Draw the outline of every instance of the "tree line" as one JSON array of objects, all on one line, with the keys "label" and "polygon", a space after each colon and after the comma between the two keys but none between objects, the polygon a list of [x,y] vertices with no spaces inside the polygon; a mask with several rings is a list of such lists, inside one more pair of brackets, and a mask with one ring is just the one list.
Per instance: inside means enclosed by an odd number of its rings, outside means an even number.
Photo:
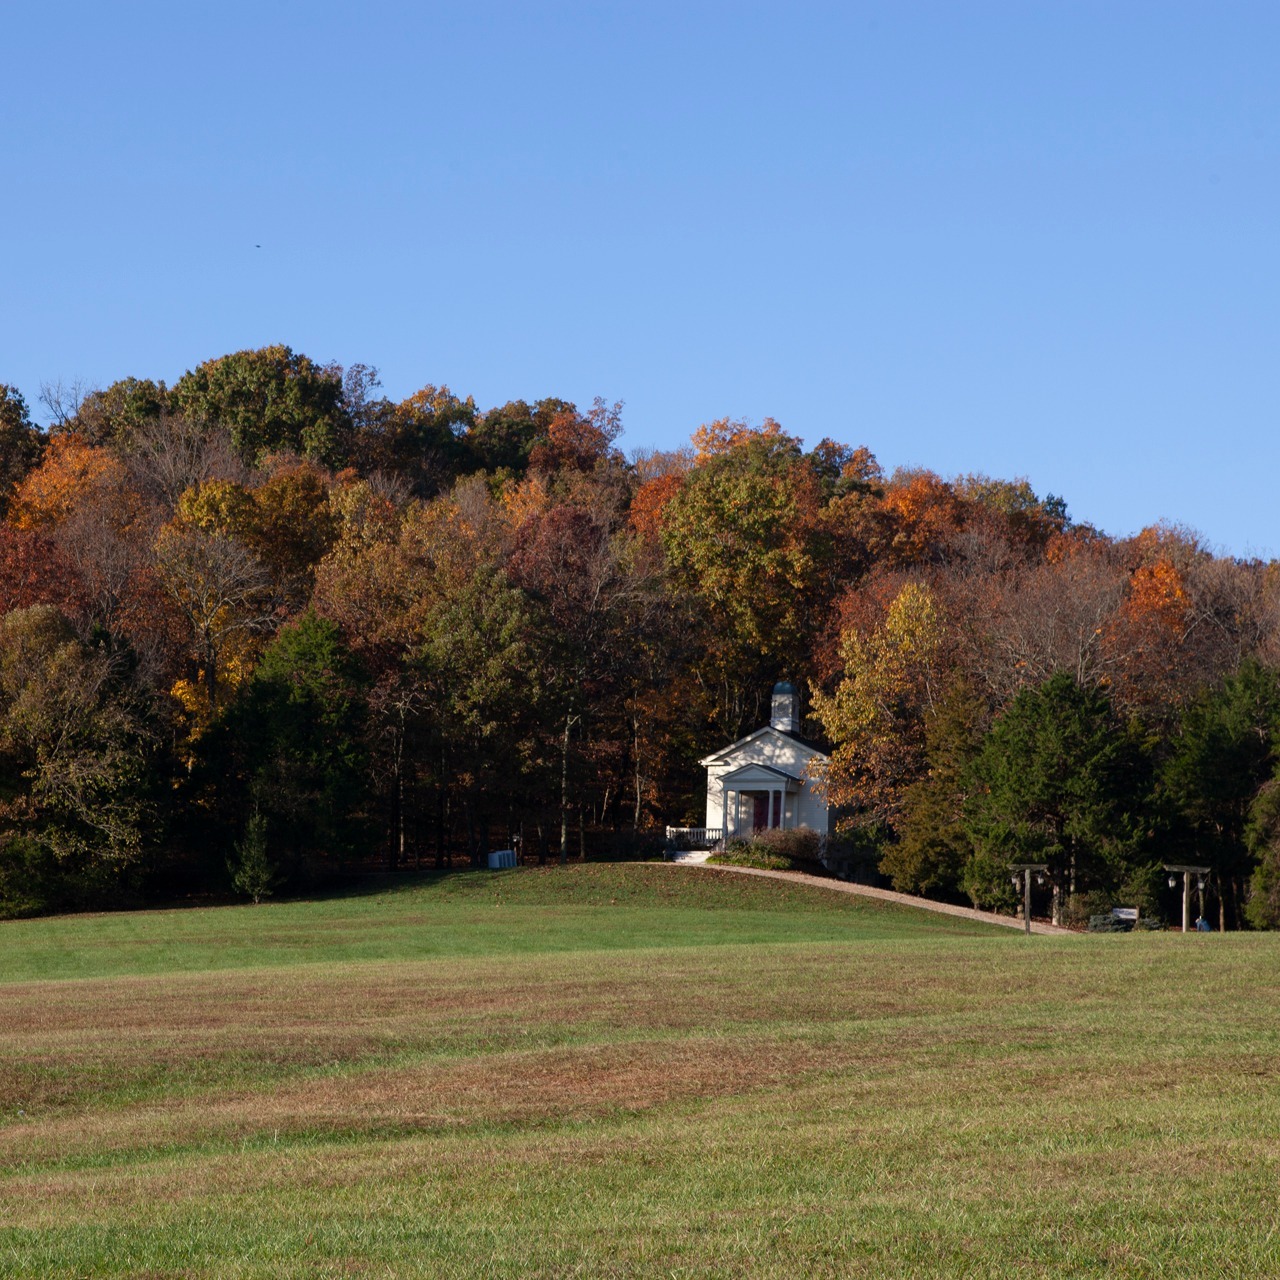
[{"label": "tree line", "polygon": [[281,345],[209,359],[171,385],[127,377],[104,389],[43,388],[47,426],[37,426],[16,387],[0,387],[0,912],[17,914],[239,889],[252,896],[312,884],[344,868],[449,866],[520,839],[526,857],[621,856],[655,850],[665,824],[700,824],[705,781],[696,759],[762,723],[775,679],[808,683],[808,732],[832,745],[826,782],[848,854],[905,891],[1010,908],[1009,862],[1048,862],[1054,916],[1068,920],[1106,899],[1161,910],[1165,861],[1209,865],[1208,896],[1220,926],[1274,926],[1280,919],[1280,578],[1276,564],[1217,556],[1188,530],[1163,524],[1120,539],[1071,520],[1063,501],[1020,482],[880,468],[870,451],[825,438],[811,448],[773,421],[705,423],[681,450],[620,453],[621,405],[545,399],[482,409],[441,385],[393,403],[370,367],[321,365]]}]

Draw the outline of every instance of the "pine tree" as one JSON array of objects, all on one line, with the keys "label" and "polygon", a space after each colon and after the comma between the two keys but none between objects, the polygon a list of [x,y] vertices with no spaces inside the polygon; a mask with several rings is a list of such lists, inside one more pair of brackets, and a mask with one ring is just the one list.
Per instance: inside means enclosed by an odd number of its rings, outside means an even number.
[{"label": "pine tree", "polygon": [[1081,687],[1068,673],[1059,673],[1035,688],[1022,691],[993,726],[973,769],[974,788],[965,805],[964,824],[976,853],[965,876],[965,889],[975,901],[991,900],[1006,892],[1008,863],[1041,862],[1050,866],[1055,922],[1062,923],[1064,897],[1094,889],[1113,889],[1131,874],[1138,860],[1145,831],[1149,788],[1145,775],[1145,759],[1137,741],[1116,720],[1105,690]]},{"label": "pine tree", "polygon": [[234,889],[258,904],[265,897],[269,897],[278,879],[270,858],[267,836],[267,820],[255,806],[248,820],[243,840],[236,843],[234,856],[227,861]]}]

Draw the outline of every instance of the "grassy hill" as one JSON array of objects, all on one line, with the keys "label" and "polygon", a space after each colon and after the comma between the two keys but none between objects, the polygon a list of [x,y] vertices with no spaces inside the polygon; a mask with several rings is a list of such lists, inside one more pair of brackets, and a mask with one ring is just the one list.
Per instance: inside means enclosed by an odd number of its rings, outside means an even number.
[{"label": "grassy hill", "polygon": [[1035,937],[779,883],[666,866],[595,866],[449,876],[323,901],[0,924],[0,1275],[267,1276],[568,1276],[1255,1275],[1280,1273],[1275,1191],[1280,1144],[1280,939],[1258,935]]},{"label": "grassy hill", "polygon": [[0,981],[311,964],[329,961],[394,960],[529,955],[537,953],[759,943],[820,942],[926,933],[987,932],[984,928],[876,904],[854,903],[823,890],[782,884],[767,887],[730,873],[689,875],[670,865],[587,865],[422,876],[419,880],[368,881],[359,891],[322,900],[200,910],[160,910],[0,923]]}]

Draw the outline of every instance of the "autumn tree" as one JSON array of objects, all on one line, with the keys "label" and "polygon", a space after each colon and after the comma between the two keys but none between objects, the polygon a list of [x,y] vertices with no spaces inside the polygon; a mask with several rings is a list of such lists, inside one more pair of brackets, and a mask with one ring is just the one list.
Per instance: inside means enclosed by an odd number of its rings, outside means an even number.
[{"label": "autumn tree", "polygon": [[347,469],[336,476],[329,494],[330,508],[337,522],[336,537],[330,553],[340,550],[345,557],[358,548],[394,541],[410,499],[408,487],[396,478],[379,473],[366,479]]},{"label": "autumn tree", "polygon": [[15,491],[10,517],[17,529],[37,534],[56,545],[60,560],[72,569],[78,608],[71,616],[127,639],[153,671],[164,668],[176,637],[175,620],[166,608],[149,550],[160,515],[138,490],[122,460],[110,450],[85,444],[78,436],[63,434],[52,439],[41,463]]},{"label": "autumn tree", "polygon": [[167,516],[174,511],[184,493],[210,481],[226,481],[246,485],[250,479],[250,470],[236,452],[229,433],[226,429],[179,415],[163,414],[153,419],[145,419],[131,426],[126,446],[116,449],[129,473],[134,487]]},{"label": "autumn tree", "polygon": [[1111,629],[1109,646],[1117,656],[1117,694],[1154,723],[1169,726],[1179,710],[1200,688],[1218,683],[1252,657],[1275,664],[1280,658],[1280,595],[1275,566],[1212,555],[1197,535],[1181,526],[1160,523],[1116,547],[1131,571],[1129,589],[1118,625]]},{"label": "autumn tree", "polygon": [[559,710],[560,860],[567,858],[571,795],[570,763],[573,733],[582,726],[584,715],[603,704],[616,689],[616,678],[625,658],[624,638],[632,609],[647,587],[632,571],[627,540],[620,527],[622,514],[578,505],[558,505],[525,521],[518,530],[508,565],[513,581],[529,592],[542,617],[543,685]]},{"label": "autumn tree", "polygon": [[880,861],[880,871],[891,878],[895,890],[932,897],[955,898],[961,895],[961,886],[974,851],[964,824],[964,807],[969,791],[973,763],[981,748],[989,711],[962,678],[951,684],[925,715],[925,774],[903,792],[897,841],[886,845]]},{"label": "autumn tree", "polygon": [[[37,606],[11,611],[0,618],[0,755],[8,782],[0,809],[0,889],[18,904],[49,892],[50,881],[59,885],[54,894],[108,887],[119,871],[137,862],[156,818],[153,775],[153,749],[144,698],[130,684],[127,660],[107,647],[85,645],[55,607]],[[22,886],[14,873],[24,869],[45,883]],[[15,854],[19,865],[3,865]]]},{"label": "autumn tree", "polygon": [[1102,628],[1102,647],[1106,668],[1117,704],[1140,714],[1152,724],[1171,721],[1183,701],[1199,686],[1211,682],[1223,674],[1210,652],[1216,641],[1193,599],[1195,563],[1206,555],[1194,538],[1168,526],[1154,526],[1110,550],[1113,561],[1129,570],[1124,593],[1114,614]]},{"label": "autumn tree", "polygon": [[73,415],[59,423],[59,430],[76,435],[87,443],[128,449],[138,434],[149,430],[168,412],[169,395],[163,383],[129,377],[113,383],[105,389],[96,389],[83,394]]},{"label": "autumn tree", "polygon": [[822,526],[830,542],[826,595],[832,601],[876,566],[887,568],[890,562],[886,552],[893,535],[893,517],[884,504],[884,474],[874,455],[865,447],[849,449],[824,440],[812,452],[810,457],[815,470],[822,479],[826,500],[822,513]]},{"label": "autumn tree", "polygon": [[945,622],[932,592],[923,583],[908,581],[891,601],[881,625],[866,633],[850,628],[841,639],[842,676],[831,695],[813,685],[813,711],[834,744],[824,781],[828,801],[849,811],[845,826],[892,828],[899,822],[904,790],[921,776],[924,767],[926,718],[935,711],[945,682]]},{"label": "autumn tree", "polygon": [[891,520],[892,534],[885,553],[894,565],[910,567],[936,555],[963,521],[964,508],[951,485],[933,473],[925,470],[898,470],[885,485],[881,505]]},{"label": "autumn tree", "polygon": [[154,555],[161,583],[186,623],[186,641],[195,679],[184,679],[173,690],[198,727],[203,727],[223,701],[224,692],[235,687],[247,676],[251,657],[261,638],[272,630],[276,614],[269,573],[255,555],[235,538],[178,520],[167,523],[156,537]]},{"label": "autumn tree", "polygon": [[1066,672],[1080,686],[1092,686],[1113,678],[1120,662],[1116,651],[1108,642],[1109,631],[1116,625],[1127,587],[1128,575],[1110,545],[1088,534],[1073,533],[1051,539],[1044,559],[1012,563],[1004,573],[974,577],[955,585],[958,616],[970,619],[966,662],[975,684],[1001,704],[1025,687],[1035,687],[1056,674]]},{"label": "autumn tree", "polygon": [[0,518],[7,511],[12,493],[39,461],[44,443],[43,436],[30,418],[25,400],[16,387],[0,383]]},{"label": "autumn tree", "polygon": [[643,478],[634,492],[629,511],[629,521],[633,530],[645,545],[656,550],[661,550],[666,507],[680,491],[684,483],[684,471],[672,470]]},{"label": "autumn tree", "polygon": [[28,473],[13,495],[8,519],[19,529],[53,530],[71,517],[87,493],[97,490],[122,489],[127,485],[126,471],[120,461],[108,450],[88,444],[71,434],[55,437],[44,454],[40,466]]},{"label": "autumn tree", "polygon": [[456,478],[481,466],[468,435],[476,423],[477,411],[473,398],[459,398],[446,386],[428,385],[396,404],[384,399],[361,403],[357,425],[353,433],[352,461],[363,475],[380,472],[401,476],[418,497],[431,497],[449,488]]},{"label": "autumn tree", "polygon": [[494,818],[501,817],[510,829],[536,749],[533,741],[543,697],[528,605],[524,594],[510,585],[498,567],[482,563],[459,588],[434,599],[422,619],[411,660],[430,691],[435,730],[464,818],[468,852],[476,864],[486,849],[482,846]]},{"label": "autumn tree", "polygon": [[74,433],[74,425],[83,401],[92,389],[81,379],[64,380],[59,378],[49,382],[41,382],[39,400],[50,416],[49,434]]},{"label": "autumn tree", "polygon": [[178,502],[178,516],[188,525],[237,540],[252,552],[271,576],[280,599],[295,610],[309,598],[315,568],[336,542],[339,532],[339,518],[330,506],[327,475],[315,465],[291,455],[276,455],[266,459],[266,477],[253,487],[226,480],[212,480],[187,491]]},{"label": "autumn tree", "polygon": [[592,471],[598,465],[617,458],[615,443],[622,430],[621,401],[609,406],[601,397],[596,397],[590,410],[581,415],[571,405],[552,417],[530,451],[529,466],[539,472]]},{"label": "autumn tree", "polygon": [[554,398],[546,398],[530,404],[522,400],[512,401],[478,415],[467,432],[467,444],[480,465],[491,472],[506,472],[519,477],[528,468],[534,448],[547,437],[552,422],[562,417],[577,418],[577,407],[570,402]]},{"label": "autumn tree", "polygon": [[10,526],[0,526],[0,614],[41,604],[55,605],[68,618],[82,618],[87,610],[87,601],[73,565],[63,557],[56,543],[47,537],[32,530],[16,529]]},{"label": "autumn tree", "polygon": [[669,560],[673,588],[698,604],[705,651],[700,678],[717,693],[720,733],[734,737],[760,709],[745,704],[743,690],[768,689],[782,672],[802,670],[819,621],[830,541],[822,523],[823,491],[821,481],[803,454],[799,441],[770,420],[758,429],[723,419],[696,432],[697,462],[662,509],[662,540]]},{"label": "autumn tree", "polygon": [[958,498],[978,514],[984,513],[998,518],[1005,532],[1014,542],[1033,548],[1043,548],[1054,535],[1066,532],[1072,526],[1065,500],[1050,493],[1041,499],[1026,479],[1003,480],[976,473],[956,477],[952,487]]},{"label": "autumn tree", "polygon": [[287,346],[279,345],[244,351],[204,362],[182,376],[171,391],[172,408],[185,416],[225,427],[243,458],[255,462],[270,452],[292,451],[327,465],[341,465],[349,446],[349,423],[345,412],[341,371],[333,366],[320,366]]}]

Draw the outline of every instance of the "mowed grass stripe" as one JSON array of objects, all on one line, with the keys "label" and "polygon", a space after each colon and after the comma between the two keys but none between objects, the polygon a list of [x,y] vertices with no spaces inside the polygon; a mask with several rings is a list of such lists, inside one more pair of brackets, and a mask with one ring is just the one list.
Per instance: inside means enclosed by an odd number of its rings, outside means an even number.
[{"label": "mowed grass stripe", "polygon": [[1213,1257],[1213,1275],[1274,1275],[1275,1127],[1258,1128],[1256,1094],[1175,1100],[1118,1070],[1101,1098],[1043,1088],[1019,1106],[1013,1079],[975,1072],[960,1082],[950,1069],[937,1073],[878,1071],[675,1106],[637,1116],[615,1115],[522,1129],[257,1147],[194,1158],[188,1154],[118,1170],[55,1173],[5,1184],[5,1274],[35,1274],[41,1264],[118,1275],[144,1264],[163,1273],[241,1276],[388,1273],[398,1275],[735,1274],[1180,1275],[1188,1261]]},{"label": "mowed grass stripe", "polygon": [[[14,982],[0,987],[0,1275],[273,1276],[914,1276],[1280,1274],[1276,1205],[1280,1178],[1280,946],[1268,936],[1037,938],[935,922],[912,911],[869,915],[789,897],[762,906],[711,886],[696,907],[662,901],[664,868],[574,868],[526,878],[530,899],[561,885],[609,945],[574,948],[509,937],[501,950],[336,962],[322,933],[333,903],[259,907],[259,913],[294,912],[291,947],[316,911],[315,948],[301,963],[227,969]],[[465,933],[471,913],[508,910],[474,897],[485,878],[461,877],[456,891],[426,884],[390,897],[419,913],[424,892],[440,931]],[[531,899],[506,915],[508,930],[540,935],[556,905]],[[691,946],[653,943],[690,915],[707,921]],[[110,948],[85,929],[64,971]]]},{"label": "mowed grass stripe", "polygon": [[[277,1131],[465,1123],[494,1113],[492,1079],[515,1080],[523,1100],[538,1095],[540,1077],[572,1081],[560,1108],[599,1094],[612,1105],[637,1106],[681,1094],[679,1086],[717,1076],[745,1087],[752,1073],[731,1069],[738,1042],[752,1039],[762,1084],[777,1075],[763,1066],[768,1049],[785,1040],[791,1074],[892,1052],[897,1063],[920,1053],[953,1061],[1027,1049],[1046,1056],[1065,1035],[1114,1037],[1130,1055],[1141,1045],[1159,1061],[1181,1040],[1186,1004],[1180,990],[1148,1003],[1137,1026],[1127,992],[1154,947],[1144,940],[1126,953],[1113,982],[1087,989],[1088,961],[1042,949],[1021,956],[997,940],[949,961],[949,981],[940,984],[936,949],[896,944],[896,963],[868,965],[867,944],[731,949],[710,957],[696,949],[648,954],[643,968],[605,952],[583,973],[576,957],[543,957],[536,971],[518,982],[477,963],[302,968],[283,982],[279,971],[18,986],[0,1004],[0,1108],[11,1158],[29,1154],[20,1135],[67,1152],[107,1141],[113,1149],[164,1132],[170,1142],[214,1132],[247,1133],[265,1092]],[[1271,1072],[1280,1058],[1277,1027],[1247,1004],[1223,1010],[1199,1042],[1229,1057],[1235,1071]],[[645,1041],[654,1082],[635,1095],[596,1088],[615,1069],[604,1050]],[[1032,983],[1036,995],[1000,1021],[1001,1038],[990,1038],[991,1013],[1012,977]],[[90,1112],[129,1108],[124,1122],[90,1124]],[[479,1080],[477,1106],[458,1108],[473,1080]],[[521,1102],[518,1113],[552,1113],[556,1106]],[[44,1122],[59,1111],[69,1118],[59,1127]],[[159,1111],[138,1111],[148,1101],[163,1103]],[[1242,1052],[1242,1031],[1258,1044]]]},{"label": "mowed grass stripe", "polygon": [[[275,1087],[291,1076],[334,1068],[383,1067],[557,1046],[745,1028],[817,1028],[849,1018],[920,1016],[926,1011],[919,990],[930,978],[910,957],[888,985],[871,989],[862,980],[861,943],[698,948],[540,956],[517,972],[474,960],[306,966],[293,969],[0,986],[0,1122],[8,1126],[55,1108],[130,1104],[158,1094],[257,1084]],[[797,985],[802,970],[814,978]]]}]

